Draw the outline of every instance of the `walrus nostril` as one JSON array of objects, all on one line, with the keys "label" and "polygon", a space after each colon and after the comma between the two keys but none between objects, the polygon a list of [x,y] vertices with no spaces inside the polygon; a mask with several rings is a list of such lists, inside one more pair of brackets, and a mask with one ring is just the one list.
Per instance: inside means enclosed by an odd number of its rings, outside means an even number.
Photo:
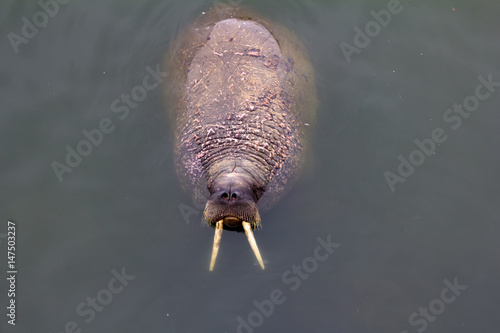
[{"label": "walrus nostril", "polygon": [[221,195],[221,198],[225,200],[229,198],[229,196],[227,192],[223,192]]},{"label": "walrus nostril", "polygon": [[235,193],[231,193],[233,194],[231,196],[232,200],[236,200],[238,197],[239,196]]}]

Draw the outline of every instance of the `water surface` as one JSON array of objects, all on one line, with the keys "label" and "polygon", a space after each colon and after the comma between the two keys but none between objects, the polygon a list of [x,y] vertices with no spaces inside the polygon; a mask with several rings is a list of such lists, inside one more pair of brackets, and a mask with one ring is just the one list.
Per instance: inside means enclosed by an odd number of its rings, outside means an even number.
[{"label": "water surface", "polygon": [[[60,7],[42,28],[15,49],[7,36],[10,31],[22,37],[23,17],[44,21],[41,6],[34,1],[3,1],[0,7],[0,94],[3,108],[0,114],[1,157],[0,228],[1,268],[5,271],[7,219],[17,222],[17,331],[22,332],[155,332],[439,332],[494,332],[500,325],[496,311],[500,304],[499,276],[499,165],[500,86],[478,88],[482,79],[500,82],[499,4],[494,1],[402,1],[377,29],[374,15],[394,4],[390,1],[245,1],[241,3],[292,29],[308,48],[315,69],[320,104],[311,160],[303,177],[283,200],[262,216],[264,230],[255,232],[267,268],[261,271],[243,234],[225,232],[215,271],[208,271],[214,229],[201,226],[201,209],[180,187],[173,166],[173,136],[161,85],[148,91],[143,100],[131,105],[113,103],[143,84],[143,78],[158,67],[177,33],[215,3],[207,1],[71,1]],[[108,131],[93,149],[58,179],[52,162],[66,163],[67,147],[77,149],[85,134],[101,126]],[[5,315],[8,284],[1,280],[1,332],[14,332]],[[477,88],[482,99],[463,116],[453,110],[454,104],[473,103]],[[370,38],[356,42],[357,27],[364,32],[368,23]],[[315,249],[328,240],[335,245],[331,253]],[[398,169],[402,159],[411,159],[419,166]],[[357,50],[347,58],[340,46],[348,44]],[[387,172],[399,179],[391,187],[386,178]],[[428,143],[420,149],[415,141]]]}]

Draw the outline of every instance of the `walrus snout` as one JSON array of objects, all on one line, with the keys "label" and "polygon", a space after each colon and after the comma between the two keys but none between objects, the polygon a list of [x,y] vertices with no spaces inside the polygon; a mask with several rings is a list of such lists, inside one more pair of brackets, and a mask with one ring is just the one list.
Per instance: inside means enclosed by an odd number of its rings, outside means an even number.
[{"label": "walrus snout", "polygon": [[215,227],[216,222],[223,220],[223,228],[234,231],[243,231],[242,221],[250,222],[252,228],[260,227],[260,217],[257,205],[258,195],[254,190],[250,177],[244,175],[239,173],[229,173],[221,175],[214,180],[212,186],[209,188],[210,194],[204,213],[204,217],[208,224]]},{"label": "walrus snout", "polygon": [[214,180],[212,185],[209,189],[210,193],[210,197],[206,205],[204,212],[204,217],[208,224],[216,228],[210,270],[212,270],[216,259],[223,229],[235,231],[245,231],[249,242],[263,270],[264,265],[254,237],[252,230],[256,227],[260,226],[260,217],[257,205],[257,201],[259,196],[251,182],[251,178],[239,173],[230,173],[221,175]]}]

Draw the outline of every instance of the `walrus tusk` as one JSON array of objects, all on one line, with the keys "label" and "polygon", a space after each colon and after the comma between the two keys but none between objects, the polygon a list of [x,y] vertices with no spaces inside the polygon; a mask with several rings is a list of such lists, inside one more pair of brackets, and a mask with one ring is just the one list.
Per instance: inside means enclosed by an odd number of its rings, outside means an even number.
[{"label": "walrus tusk", "polygon": [[216,260],[220,244],[221,236],[223,229],[223,220],[221,220],[216,223],[216,228],[215,232],[214,239],[212,254],[210,266],[210,271],[212,271]]},{"label": "walrus tusk", "polygon": [[265,269],[264,263],[261,256],[257,245],[252,231],[251,224],[248,222],[243,221],[242,224],[243,227],[251,247],[260,265],[263,270]]}]

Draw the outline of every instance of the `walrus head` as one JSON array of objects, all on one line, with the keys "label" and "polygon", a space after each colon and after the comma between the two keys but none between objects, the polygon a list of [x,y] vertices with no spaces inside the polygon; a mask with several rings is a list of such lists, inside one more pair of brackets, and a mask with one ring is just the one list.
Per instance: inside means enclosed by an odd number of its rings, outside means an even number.
[{"label": "walrus head", "polygon": [[204,212],[204,217],[208,224],[216,229],[215,232],[210,270],[213,270],[219,248],[222,231],[223,229],[235,231],[244,231],[262,269],[265,269],[264,264],[255,240],[252,230],[260,225],[260,217],[257,204],[262,192],[258,187],[254,186],[251,177],[241,173],[232,172],[221,174],[215,178],[209,188],[210,196],[207,202]]}]

